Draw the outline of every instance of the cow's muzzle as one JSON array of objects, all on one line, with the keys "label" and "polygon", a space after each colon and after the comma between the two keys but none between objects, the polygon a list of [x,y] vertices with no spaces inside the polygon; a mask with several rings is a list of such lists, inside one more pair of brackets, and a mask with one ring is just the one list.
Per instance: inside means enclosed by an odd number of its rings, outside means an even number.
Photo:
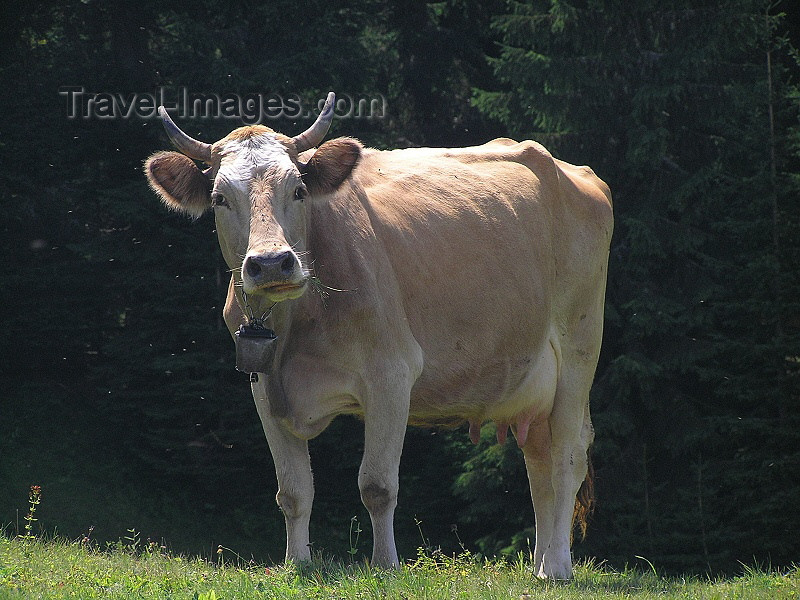
[{"label": "cow's muzzle", "polygon": [[304,269],[297,255],[291,249],[259,253],[250,251],[242,263],[242,279],[244,292],[250,295],[266,295],[270,300],[279,301],[299,297],[305,290],[307,279]]}]

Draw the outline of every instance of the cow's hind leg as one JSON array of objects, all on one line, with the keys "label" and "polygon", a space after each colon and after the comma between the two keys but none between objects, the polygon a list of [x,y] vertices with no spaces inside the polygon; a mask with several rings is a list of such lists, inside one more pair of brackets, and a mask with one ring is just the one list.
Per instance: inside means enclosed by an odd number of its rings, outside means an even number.
[{"label": "cow's hind leg", "polygon": [[553,533],[555,502],[555,495],[552,477],[552,462],[550,448],[551,443],[550,426],[548,420],[542,420],[530,428],[526,444],[522,447],[529,481],[530,489],[535,515],[535,530],[534,571],[541,575],[544,555],[551,542]]},{"label": "cow's hind leg", "polygon": [[535,566],[539,576],[560,579],[571,578],[572,566],[570,548],[576,497],[588,471],[588,448],[593,438],[588,405],[588,395],[592,374],[582,370],[571,373],[564,372],[558,385],[554,406],[548,422],[530,435],[523,450],[529,477],[536,518],[537,537],[535,555]]},{"label": "cow's hind leg", "polygon": [[264,384],[266,376],[261,374],[258,382],[252,385],[254,399],[274,462],[278,485],[277,502],[284,516],[287,536],[286,561],[308,561],[311,557],[310,552],[309,525],[314,495],[313,480],[307,441],[296,437],[285,428],[271,415]]}]

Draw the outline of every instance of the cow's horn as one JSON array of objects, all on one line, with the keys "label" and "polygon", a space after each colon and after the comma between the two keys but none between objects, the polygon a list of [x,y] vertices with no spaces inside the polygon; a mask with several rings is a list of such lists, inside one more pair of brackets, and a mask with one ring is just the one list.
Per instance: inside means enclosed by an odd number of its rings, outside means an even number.
[{"label": "cow's horn", "polygon": [[318,145],[324,138],[327,133],[332,121],[334,114],[335,95],[334,92],[329,92],[325,103],[321,112],[313,125],[304,132],[298,135],[293,138],[297,152],[299,153],[314,147]]},{"label": "cow's horn", "polygon": [[159,106],[158,111],[167,134],[174,145],[184,154],[193,159],[201,161],[210,164],[211,160],[211,144],[201,142],[189,136],[180,129],[172,120],[163,106]]}]

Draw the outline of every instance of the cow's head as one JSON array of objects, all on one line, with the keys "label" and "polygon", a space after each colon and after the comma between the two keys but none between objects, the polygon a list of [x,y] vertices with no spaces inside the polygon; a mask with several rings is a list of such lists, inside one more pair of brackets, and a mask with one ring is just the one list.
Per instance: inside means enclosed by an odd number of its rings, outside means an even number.
[{"label": "cow's head", "polygon": [[[302,134],[290,138],[261,125],[241,127],[214,144],[203,143],[188,136],[175,125],[162,106],[159,111],[170,139],[181,152],[158,152],[145,161],[145,170],[150,186],[169,207],[196,217],[213,207],[220,245],[226,261],[248,296],[261,296],[271,303],[300,297],[308,287],[309,271],[302,258],[306,249],[306,198],[323,196],[334,190],[347,178],[360,156],[361,146],[356,140],[341,138],[326,143],[313,152],[309,151],[322,141],[333,119],[334,95],[331,91],[317,121]],[[198,161],[209,167],[202,171],[194,161]]]}]

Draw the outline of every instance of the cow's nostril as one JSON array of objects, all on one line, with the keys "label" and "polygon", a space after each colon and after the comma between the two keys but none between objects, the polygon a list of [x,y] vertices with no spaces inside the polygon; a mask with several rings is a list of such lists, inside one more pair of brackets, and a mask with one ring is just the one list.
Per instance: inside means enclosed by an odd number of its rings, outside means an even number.
[{"label": "cow's nostril", "polygon": [[290,250],[286,252],[252,255],[247,257],[243,263],[242,270],[243,275],[260,285],[272,282],[279,282],[289,280],[296,270],[296,259],[294,255]]},{"label": "cow's nostril", "polygon": [[253,258],[248,258],[245,262],[245,269],[247,273],[250,277],[255,278],[260,275],[262,270],[261,267],[256,260],[251,259]]},{"label": "cow's nostril", "polygon": [[283,274],[288,276],[293,272],[294,268],[294,261],[293,256],[288,252],[287,255],[281,263],[281,270]]}]

